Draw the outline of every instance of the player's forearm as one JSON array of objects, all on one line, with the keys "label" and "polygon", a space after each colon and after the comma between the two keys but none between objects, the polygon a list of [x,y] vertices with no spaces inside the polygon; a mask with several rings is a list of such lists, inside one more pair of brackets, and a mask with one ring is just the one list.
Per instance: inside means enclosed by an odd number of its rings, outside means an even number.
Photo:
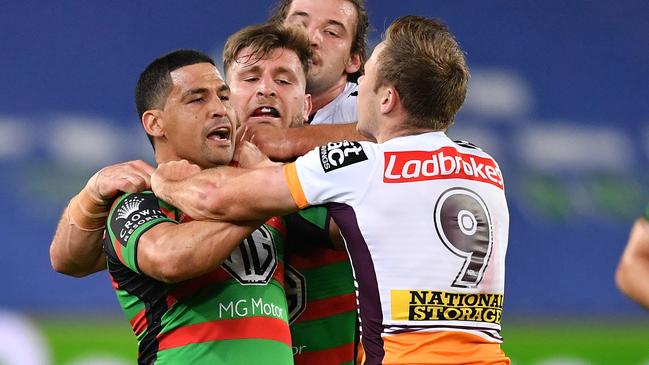
[{"label": "player's forearm", "polygon": [[291,160],[303,155],[317,147],[329,143],[343,140],[364,141],[369,139],[359,134],[356,129],[356,122],[349,124],[307,126],[300,128],[292,128],[287,131],[288,137],[287,139],[288,143],[290,157],[286,160]]},{"label": "player's forearm", "polygon": [[288,185],[284,175],[284,165],[245,171],[245,173],[236,175],[218,174],[212,177],[213,185],[203,191],[204,198],[201,207],[212,220],[235,222],[254,220],[265,220],[273,216],[280,216],[297,211],[298,209],[290,193]]},{"label": "player's forearm", "polygon": [[109,207],[104,201],[94,199],[85,189],[70,201],[59,222],[50,247],[50,257],[52,266],[55,271],[68,275],[79,277],[88,275],[101,270],[105,268],[105,261],[101,242]]},{"label": "player's forearm", "polygon": [[221,203],[221,189],[227,190],[225,183],[230,179],[241,174],[248,170],[237,168],[223,166],[215,168],[204,170],[183,180],[173,180],[167,179],[161,175],[154,179],[152,188],[156,196],[181,210],[195,220],[208,221],[218,221],[222,217],[224,208],[223,204],[228,204],[226,198],[224,203]]},{"label": "player's forearm", "polygon": [[233,250],[263,222],[248,222],[241,224],[233,224],[221,222],[206,222],[194,221],[187,223],[165,225],[163,229],[156,230],[142,236],[138,246],[138,262],[142,272],[158,280],[169,283],[174,283],[201,276],[218,268],[228,257]]},{"label": "player's forearm", "polygon": [[157,197],[180,209],[195,220],[208,221],[224,221],[233,222],[265,220],[271,216],[282,215],[298,210],[289,190],[288,184],[284,175],[283,165],[250,170],[223,166],[202,171],[183,180],[173,180],[165,178],[164,172],[156,172],[152,181],[152,188]]}]

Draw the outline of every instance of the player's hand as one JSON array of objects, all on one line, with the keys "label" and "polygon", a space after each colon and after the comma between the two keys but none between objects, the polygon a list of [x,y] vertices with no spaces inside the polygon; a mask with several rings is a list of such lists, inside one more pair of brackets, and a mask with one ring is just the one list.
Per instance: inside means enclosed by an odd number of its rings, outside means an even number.
[{"label": "player's hand", "polygon": [[237,162],[239,167],[252,169],[271,166],[275,165],[259,148],[249,141],[237,141],[233,160]]},{"label": "player's hand", "polygon": [[185,186],[187,179],[197,174],[202,171],[199,166],[191,163],[186,160],[180,160],[159,164],[151,178],[151,186],[154,193],[157,197],[181,210],[192,217],[199,216],[192,210],[193,204],[185,205],[184,203],[183,196],[188,194],[191,196],[192,188]]},{"label": "player's hand", "polygon": [[97,203],[101,201],[108,205],[116,195],[121,192],[133,193],[143,191],[151,188],[151,175],[155,168],[140,159],[126,162],[108,166],[101,169],[91,177],[86,186],[86,189]]},{"label": "player's hand", "polygon": [[291,141],[288,137],[288,132],[289,128],[279,127],[268,124],[256,124],[240,127],[237,133],[237,141],[247,141],[253,143],[262,152],[273,161],[289,161],[295,158],[293,155],[291,147]]},{"label": "player's hand", "polygon": [[199,166],[191,163],[186,160],[179,160],[159,164],[157,168],[152,175],[151,180],[152,187],[155,191],[155,186],[159,186],[160,184],[184,180],[200,172],[201,170]]}]

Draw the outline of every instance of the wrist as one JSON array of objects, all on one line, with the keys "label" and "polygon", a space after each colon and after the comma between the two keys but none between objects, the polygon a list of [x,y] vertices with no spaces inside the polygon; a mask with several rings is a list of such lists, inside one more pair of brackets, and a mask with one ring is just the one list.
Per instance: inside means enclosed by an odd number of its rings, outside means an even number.
[{"label": "wrist", "polygon": [[309,127],[304,127],[300,128],[289,128],[284,139],[283,148],[284,146],[284,157],[281,161],[291,161],[300,156],[304,154],[306,151],[302,152],[305,149],[304,136],[302,132]]},{"label": "wrist", "polygon": [[111,203],[95,197],[89,192],[84,189],[71,200],[67,210],[68,217],[71,223],[80,229],[86,231],[95,231],[103,229],[106,223],[106,219],[109,213],[109,204]]}]

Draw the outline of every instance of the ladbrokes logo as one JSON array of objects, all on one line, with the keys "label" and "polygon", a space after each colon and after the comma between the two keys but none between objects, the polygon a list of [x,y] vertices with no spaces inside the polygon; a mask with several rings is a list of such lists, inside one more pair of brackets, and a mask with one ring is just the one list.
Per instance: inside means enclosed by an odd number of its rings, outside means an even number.
[{"label": "ladbrokes logo", "polygon": [[343,141],[339,142],[333,142],[319,148],[321,163],[325,172],[329,172],[333,170],[359,162],[366,160],[368,159],[360,143],[351,141]]},{"label": "ladbrokes logo", "polygon": [[474,155],[461,153],[452,147],[444,147],[434,151],[415,151],[385,152],[384,183],[399,183],[443,179],[467,179],[491,184],[503,190],[503,181],[501,172],[492,159],[479,157]]},{"label": "ladbrokes logo", "polygon": [[467,321],[500,324],[502,312],[503,294],[492,294],[484,293],[476,294],[460,293],[426,290],[391,290],[392,314],[392,320],[429,321]]}]

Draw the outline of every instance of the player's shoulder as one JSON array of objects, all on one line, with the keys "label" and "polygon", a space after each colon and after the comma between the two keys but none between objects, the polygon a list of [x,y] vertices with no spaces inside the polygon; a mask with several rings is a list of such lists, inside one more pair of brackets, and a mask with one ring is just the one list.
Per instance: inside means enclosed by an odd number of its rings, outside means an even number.
[{"label": "player's shoulder", "polygon": [[345,167],[373,160],[378,153],[378,149],[375,143],[364,141],[354,141],[345,140],[336,142],[330,142],[318,148],[318,153],[320,161],[325,172],[328,172]]},{"label": "player's shoulder", "polygon": [[335,118],[334,123],[349,123],[357,121],[357,104],[358,88],[358,84],[350,82],[348,82],[340,98],[338,98],[338,104],[336,113],[333,117]]},{"label": "player's shoulder", "polygon": [[343,93],[347,99],[355,99],[358,95],[358,84],[354,82],[347,82],[347,83],[343,92]]},{"label": "player's shoulder", "polygon": [[491,159],[495,161],[495,159],[487,152],[477,145],[471,142],[464,140],[453,140],[452,142],[458,150],[462,151],[460,152],[476,155],[480,157],[487,158]]},{"label": "player's shoulder", "polygon": [[145,215],[153,214],[155,212],[160,212],[169,218],[176,219],[180,212],[174,207],[168,204],[154,195],[153,191],[141,191],[143,192],[129,193],[124,193],[116,197],[116,198],[111,208],[111,215],[113,219],[126,218],[134,214]]},{"label": "player's shoulder", "polygon": [[154,201],[159,200],[155,196],[152,191],[143,191],[141,192],[131,193],[125,192],[118,194],[114,199],[111,210],[114,210],[121,206],[129,206],[129,207],[137,210],[141,206],[143,202]]},{"label": "player's shoulder", "polygon": [[468,141],[464,140],[453,140],[453,144],[454,143],[458,146],[465,148],[482,151],[482,149],[476,145]]}]

